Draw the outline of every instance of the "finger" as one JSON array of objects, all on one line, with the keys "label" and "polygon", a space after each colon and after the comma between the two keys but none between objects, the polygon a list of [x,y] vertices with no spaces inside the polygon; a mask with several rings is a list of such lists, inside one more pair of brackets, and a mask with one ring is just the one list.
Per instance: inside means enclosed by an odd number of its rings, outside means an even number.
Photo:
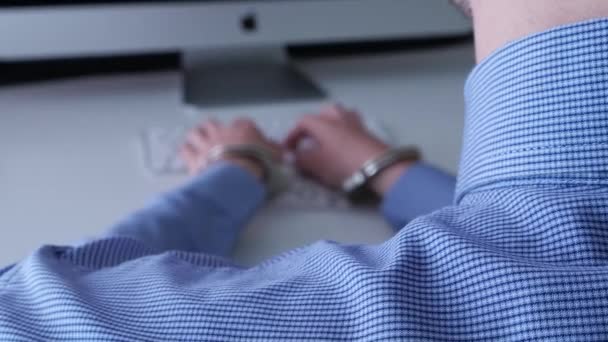
[{"label": "finger", "polygon": [[348,120],[356,116],[356,111],[348,108],[340,104],[333,104],[323,108],[322,112],[321,112],[323,116],[336,120]]},{"label": "finger", "polygon": [[360,121],[361,119],[361,115],[360,115],[358,110],[354,109],[349,109],[344,111],[344,115],[349,118],[356,119],[354,120]]},{"label": "finger", "polygon": [[325,109],[323,113],[327,117],[339,120],[344,120],[353,123],[357,123],[361,122],[360,115],[355,109],[347,108],[340,104],[335,104],[330,106]]},{"label": "finger", "polygon": [[[347,109],[343,107],[339,107],[342,108],[335,114],[333,114],[334,119],[340,122],[340,123],[344,123],[349,125],[352,127],[362,128],[364,125],[360,115],[356,110],[352,109]],[[332,114],[327,114],[330,115]]]},{"label": "finger", "polygon": [[241,129],[245,131],[256,132],[254,133],[260,137],[264,137],[265,135],[259,128],[256,123],[252,120],[247,118],[239,118],[234,121],[232,125],[234,128]]},{"label": "finger", "polygon": [[186,143],[181,146],[179,153],[183,160],[185,161],[190,160],[195,158],[196,154],[196,149],[190,143]]},{"label": "finger", "polygon": [[205,129],[208,128],[216,128],[220,126],[221,126],[221,122],[214,118],[209,118],[211,119],[207,119],[201,122],[197,125],[197,128]]},{"label": "finger", "polygon": [[192,147],[197,150],[206,146],[208,137],[207,138],[207,133],[206,129],[200,126],[196,128],[190,131],[190,132],[187,136],[184,144],[188,144]]},{"label": "finger", "polygon": [[246,118],[237,118],[237,119],[233,121],[232,125],[233,127],[250,128],[257,128],[257,127],[254,121],[250,119]]},{"label": "finger", "polygon": [[295,164],[298,169],[302,172],[309,175],[313,176],[318,177],[323,164],[321,158],[321,150],[317,148],[315,149],[309,149],[295,153]]},{"label": "finger", "polygon": [[326,120],[321,117],[317,115],[309,115],[301,119],[296,126],[288,135],[283,145],[290,150],[295,150],[298,146],[302,139],[307,138],[311,138],[317,141],[322,140],[321,137],[325,131],[328,124]]},{"label": "finger", "polygon": [[342,112],[347,111],[341,105],[337,104],[334,103],[326,106],[321,109],[321,114],[323,114],[331,116],[337,116],[341,115]]},{"label": "finger", "polygon": [[363,121],[361,117],[357,111],[353,110],[349,110],[349,111],[344,112],[344,119],[348,122],[356,127],[362,128],[364,125]]},{"label": "finger", "polygon": [[214,119],[209,119],[199,126],[199,130],[202,130],[204,135],[209,136],[207,137],[212,138],[216,136],[218,131],[220,130],[222,126],[220,122],[218,120]]},{"label": "finger", "polygon": [[181,158],[184,162],[189,170],[192,170],[197,168],[199,163],[198,160],[198,154],[196,148],[189,143],[185,143],[180,149],[179,153]]}]

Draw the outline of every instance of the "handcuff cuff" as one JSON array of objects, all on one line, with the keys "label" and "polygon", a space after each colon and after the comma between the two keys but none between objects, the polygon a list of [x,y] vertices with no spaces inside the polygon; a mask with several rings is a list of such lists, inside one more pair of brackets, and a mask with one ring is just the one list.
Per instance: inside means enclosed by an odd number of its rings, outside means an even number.
[{"label": "handcuff cuff", "polygon": [[214,163],[221,160],[226,157],[243,158],[252,161],[261,167],[262,171],[262,180],[265,185],[270,198],[274,197],[283,191],[286,187],[286,181],[281,169],[276,161],[272,152],[268,149],[258,145],[252,144],[244,144],[240,145],[219,145],[212,148],[209,153],[207,159],[208,164]]},{"label": "handcuff cuff", "polygon": [[[344,181],[341,188],[342,192],[354,203],[366,203],[375,201],[377,197],[369,187],[369,183],[385,170],[398,163],[405,161],[415,161],[420,159],[420,154],[418,150],[412,147],[399,147],[390,149],[378,157],[371,159],[364,163],[362,167]],[[262,169],[262,179],[268,190],[269,197],[274,197],[283,191],[286,187],[286,180],[278,163],[275,159],[272,152],[261,146],[253,144],[245,144],[241,145],[220,145],[216,146],[210,150],[207,161],[209,163],[214,163],[226,157],[243,158],[250,160],[258,164]]]},{"label": "handcuff cuff", "polygon": [[406,161],[417,161],[421,158],[418,150],[413,147],[396,147],[390,149],[381,155],[365,162],[361,168],[354,173],[342,183],[342,190],[353,203],[364,204],[377,202],[380,198],[369,186],[370,182],[381,174],[382,172],[398,163]]}]

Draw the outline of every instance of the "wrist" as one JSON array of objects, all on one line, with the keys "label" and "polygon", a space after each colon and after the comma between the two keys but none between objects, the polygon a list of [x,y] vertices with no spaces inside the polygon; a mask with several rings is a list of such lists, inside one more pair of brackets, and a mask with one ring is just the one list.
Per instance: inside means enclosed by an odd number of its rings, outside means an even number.
[{"label": "wrist", "polygon": [[358,202],[362,201],[375,195],[382,197],[395,183],[404,172],[413,164],[421,158],[417,149],[409,147],[400,147],[398,148],[391,148],[378,157],[371,159],[364,163],[362,167],[351,176],[344,181],[342,187],[343,191],[348,194],[351,200]]},{"label": "wrist", "polygon": [[227,156],[220,159],[220,160],[236,166],[241,168],[255,177],[258,181],[263,182],[264,178],[264,170],[262,166],[257,162],[248,158],[240,157]]},{"label": "wrist", "polygon": [[381,197],[382,197],[396,184],[398,180],[416,161],[403,161],[395,164],[382,171],[378,176],[371,180],[369,184],[369,188],[376,194]]},{"label": "wrist", "polygon": [[220,160],[233,163],[257,178],[265,187],[268,193],[268,197],[272,198],[282,191],[285,187],[284,179],[276,160],[276,156],[270,148],[253,144],[245,144],[241,145],[235,145],[227,146],[219,145],[210,150],[207,162],[210,163]]}]

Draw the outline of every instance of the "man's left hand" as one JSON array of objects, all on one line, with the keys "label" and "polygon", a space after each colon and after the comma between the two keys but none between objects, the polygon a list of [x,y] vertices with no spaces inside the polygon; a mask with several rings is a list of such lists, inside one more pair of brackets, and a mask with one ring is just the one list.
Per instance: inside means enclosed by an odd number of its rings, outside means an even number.
[{"label": "man's left hand", "polygon": [[[187,166],[188,170],[191,175],[197,174],[208,167],[208,159],[210,151],[217,146],[248,145],[257,145],[265,148],[273,153],[278,162],[282,159],[283,150],[280,144],[278,144],[265,137],[252,120],[246,119],[238,119],[227,126],[215,120],[209,120],[196,127],[189,133],[185,143],[181,149],[180,154]],[[261,165],[247,158],[229,157],[225,157],[224,160],[230,163],[240,166],[251,173],[260,180],[263,176],[263,170]]]}]

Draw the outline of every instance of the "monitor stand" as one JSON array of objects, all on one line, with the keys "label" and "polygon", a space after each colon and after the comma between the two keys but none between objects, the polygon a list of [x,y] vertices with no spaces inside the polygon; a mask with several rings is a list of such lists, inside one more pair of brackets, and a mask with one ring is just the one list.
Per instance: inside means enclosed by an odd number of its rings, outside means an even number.
[{"label": "monitor stand", "polygon": [[270,103],[283,101],[304,100],[317,100],[325,97],[325,92],[292,65],[283,48],[279,47],[263,48],[211,49],[196,51],[185,51],[182,56],[182,69],[184,73],[184,100],[187,104],[202,107]]}]

